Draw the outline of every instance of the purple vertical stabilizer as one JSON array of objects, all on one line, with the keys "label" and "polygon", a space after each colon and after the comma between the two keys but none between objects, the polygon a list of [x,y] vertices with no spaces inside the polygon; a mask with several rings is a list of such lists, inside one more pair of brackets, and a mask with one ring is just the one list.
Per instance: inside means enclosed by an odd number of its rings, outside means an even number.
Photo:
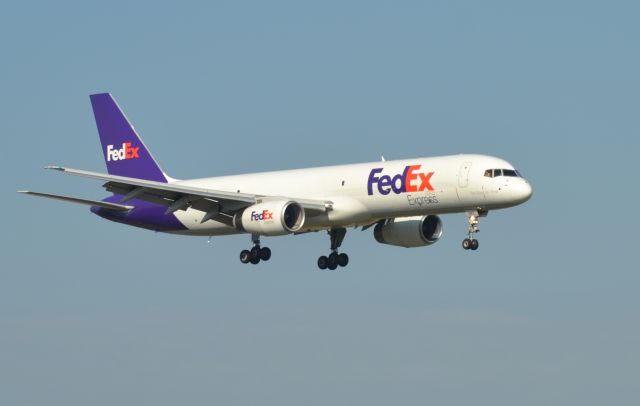
[{"label": "purple vertical stabilizer", "polygon": [[91,102],[107,168],[109,174],[162,182],[167,182],[165,175],[112,96],[108,93],[90,95]]}]

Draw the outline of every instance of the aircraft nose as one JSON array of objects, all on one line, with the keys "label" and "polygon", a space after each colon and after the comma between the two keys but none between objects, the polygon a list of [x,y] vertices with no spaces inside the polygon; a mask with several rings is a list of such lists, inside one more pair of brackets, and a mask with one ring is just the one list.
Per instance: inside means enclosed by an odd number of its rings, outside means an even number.
[{"label": "aircraft nose", "polygon": [[532,195],[533,190],[531,186],[528,182],[523,179],[523,180],[518,188],[518,194],[520,199],[523,203],[529,200]]}]

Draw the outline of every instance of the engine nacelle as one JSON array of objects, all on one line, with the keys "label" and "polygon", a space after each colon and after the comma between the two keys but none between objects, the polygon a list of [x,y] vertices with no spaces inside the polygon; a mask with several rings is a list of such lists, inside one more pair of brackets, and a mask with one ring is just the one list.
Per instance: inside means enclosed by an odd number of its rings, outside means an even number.
[{"label": "engine nacelle", "polygon": [[424,216],[400,218],[396,218],[385,224],[378,224],[374,229],[374,237],[380,243],[405,247],[417,247],[430,245],[438,241],[442,235],[443,229],[441,220],[438,216],[432,215]]},{"label": "engine nacelle", "polygon": [[235,220],[236,227],[247,232],[261,235],[270,236],[286,235],[300,230],[304,224],[305,218],[304,209],[297,203],[293,201],[283,200],[274,200],[255,204],[246,208]]}]

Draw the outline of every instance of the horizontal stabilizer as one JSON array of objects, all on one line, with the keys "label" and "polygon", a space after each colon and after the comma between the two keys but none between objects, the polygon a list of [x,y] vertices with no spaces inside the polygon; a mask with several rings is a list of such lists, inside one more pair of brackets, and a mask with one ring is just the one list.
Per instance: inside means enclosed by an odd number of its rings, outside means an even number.
[{"label": "horizontal stabilizer", "polygon": [[123,205],[101,201],[92,200],[73,197],[40,192],[26,191],[17,191],[20,193],[32,195],[54,199],[64,201],[81,204],[99,207],[111,210],[120,211],[128,211],[134,208],[134,206]]}]

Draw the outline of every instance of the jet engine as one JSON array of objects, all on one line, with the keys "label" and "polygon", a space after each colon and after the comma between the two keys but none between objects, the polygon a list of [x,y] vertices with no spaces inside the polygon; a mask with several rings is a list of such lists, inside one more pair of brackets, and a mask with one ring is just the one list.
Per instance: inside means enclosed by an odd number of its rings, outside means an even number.
[{"label": "jet engine", "polygon": [[275,200],[261,202],[248,207],[241,213],[237,214],[234,221],[236,227],[244,231],[251,233],[268,236],[275,236],[284,235],[295,232],[301,229],[304,224],[305,218],[305,213],[303,208],[297,203],[293,201],[283,200]]},{"label": "jet engine", "polygon": [[438,216],[432,215],[425,216],[398,218],[393,219],[386,223],[378,223],[374,229],[374,237],[380,243],[397,246],[408,247],[417,247],[430,245],[438,241],[442,235],[443,229],[441,220]]}]

